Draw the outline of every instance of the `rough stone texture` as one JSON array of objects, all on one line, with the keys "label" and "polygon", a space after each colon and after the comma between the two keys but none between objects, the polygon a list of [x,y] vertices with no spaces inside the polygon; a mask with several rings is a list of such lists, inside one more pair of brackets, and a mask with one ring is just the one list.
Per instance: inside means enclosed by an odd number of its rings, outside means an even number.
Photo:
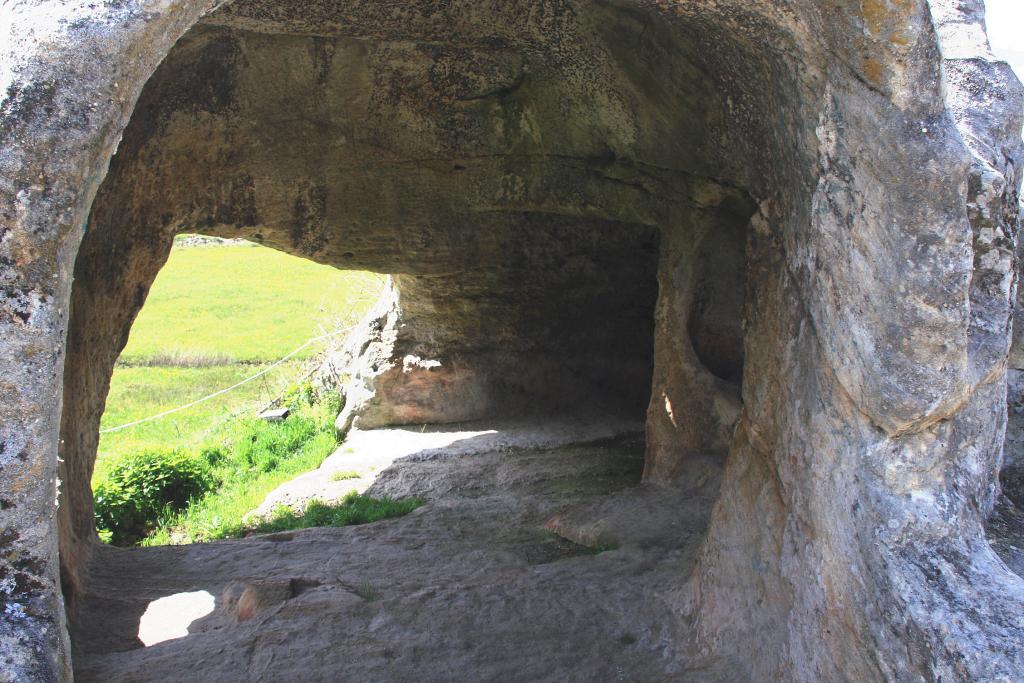
[{"label": "rough stone texture", "polygon": [[[357,680],[676,680],[706,682],[742,679],[742,669],[733,661],[689,657],[688,629],[674,619],[664,594],[672,592],[675,575],[692,568],[718,484],[717,476],[669,490],[637,485],[643,466],[643,442],[635,438],[539,450],[490,450],[493,440],[469,441],[457,452],[432,451],[428,434],[426,451],[383,472],[372,492],[426,497],[427,504],[407,517],[365,526],[281,533],[235,542],[147,550],[104,548],[96,552],[82,605],[91,616],[75,635],[77,681],[134,680],[291,680],[300,671],[304,680],[335,680],[340,676]],[[152,600],[186,591],[202,590],[216,597],[216,612],[190,625],[188,636],[143,649],[137,639],[140,616]],[[619,515],[645,514],[644,528],[628,527],[604,540],[617,548],[600,553],[546,531],[544,522],[557,512],[559,532],[575,535],[571,517],[577,509],[594,518],[593,504],[611,494]]]},{"label": "rough stone texture", "polygon": [[[423,459],[438,456],[452,457],[487,452],[507,452],[515,450],[547,449],[599,440],[610,440],[642,431],[642,423],[605,414],[567,418],[545,418],[540,422],[537,417],[494,420],[464,424],[429,425],[349,431],[342,446],[324,460],[320,467],[284,483],[269,493],[261,504],[249,514],[253,517],[267,517],[283,505],[300,512],[314,499],[329,503],[338,501],[351,491],[363,493],[375,484],[380,476],[398,461]],[[420,488],[441,486],[443,482],[421,482]],[[339,472],[352,477],[335,479]]]},{"label": "rough stone texture", "polygon": [[[99,423],[114,361],[178,230],[250,238],[324,263],[394,273],[395,290],[358,360],[377,352],[380,364],[355,378],[352,417],[374,424],[617,407],[625,417],[647,408],[646,482],[670,490],[721,466],[721,490],[694,564],[665,573],[661,603],[645,606],[692,648],[662,650],[664,657],[738,663],[718,678],[764,680],[1017,680],[1024,677],[1024,581],[1007,566],[1017,514],[998,486],[1006,426],[1007,384],[1019,212],[1021,87],[986,47],[981,0],[694,0],[352,1],[238,0],[198,20],[215,3],[190,0],[81,4],[30,0],[5,6],[0,105],[0,335],[0,487],[3,603],[11,618],[0,621],[0,652],[7,677],[49,681],[70,675],[57,565],[57,537],[67,602],[76,621],[95,617],[78,608],[95,544],[89,488]],[[61,504],[54,512],[59,437]]]},{"label": "rough stone texture", "polygon": [[[552,243],[539,248],[546,256],[537,260],[544,265],[535,271],[523,269],[497,283],[491,274],[485,287],[473,282],[474,275],[416,277],[395,275],[375,307],[318,370],[323,386],[338,385],[345,402],[336,424],[341,435],[351,427],[371,428],[396,424],[439,424],[503,416],[615,412],[633,417],[640,416],[650,393],[652,368],[654,281],[651,254],[611,240],[606,253],[576,256],[577,267]],[[560,239],[578,244],[579,233],[563,229]],[[579,272],[579,267],[600,271],[589,276]],[[524,225],[524,234],[544,239]]]},{"label": "rough stone texture", "polygon": [[1016,368],[1007,370],[1007,418],[1003,465],[1000,474],[1003,492],[1011,497],[1024,510],[1024,372]]},{"label": "rough stone texture", "polygon": [[57,561],[57,450],[71,275],[88,210],[143,84],[179,37],[212,3],[154,1],[111,3],[9,2],[2,8],[0,54],[0,300],[0,500],[3,519],[0,544],[3,617],[0,621],[0,675],[4,680],[46,681],[67,679],[71,673]]}]

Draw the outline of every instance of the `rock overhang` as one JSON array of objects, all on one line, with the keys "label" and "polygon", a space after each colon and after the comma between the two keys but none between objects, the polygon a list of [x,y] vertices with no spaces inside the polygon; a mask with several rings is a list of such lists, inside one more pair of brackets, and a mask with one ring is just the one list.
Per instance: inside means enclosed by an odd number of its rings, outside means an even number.
[{"label": "rock overhang", "polygon": [[[52,512],[63,337],[71,294],[71,354],[64,372],[65,492],[78,486],[80,497],[61,506],[67,583],[91,536],[87,487],[93,431],[116,352],[173,232],[186,226],[233,235],[253,227],[268,244],[326,262],[406,273],[409,297],[426,303],[454,290],[444,277],[460,249],[480,266],[499,244],[529,253],[529,240],[497,239],[532,221],[549,253],[571,253],[592,234],[607,236],[604,253],[629,254],[658,234],[657,272],[648,476],[666,483],[689,452],[730,450],[722,500],[709,533],[699,583],[707,597],[729,585],[750,596],[762,591],[743,568],[751,551],[785,586],[816,572],[856,594],[859,581],[885,597],[900,582],[877,562],[912,564],[896,537],[869,542],[871,521],[900,509],[903,491],[931,491],[934,500],[979,499],[979,510],[950,506],[944,528],[929,524],[923,536],[951,535],[978,553],[978,520],[991,507],[1001,445],[998,388],[1004,380],[1016,237],[1020,87],[983,46],[980,3],[916,2],[894,3],[527,3],[527,9],[491,3],[352,2],[341,13],[330,3],[236,2],[206,15],[172,52],[170,45],[211,6],[167,1],[53,11],[51,21],[13,42],[4,110],[6,186],[5,343],[12,353],[4,445],[31,465],[4,464],[16,528],[43,530],[14,546],[38,567],[33,609],[53,625],[46,648],[61,663]],[[822,596],[799,587],[779,589],[791,627],[776,659],[764,654],[750,665],[763,676],[807,678],[843,671],[873,679],[905,665],[934,673],[952,671],[928,618],[914,616],[909,657],[876,642],[871,654],[823,636]],[[798,551],[775,565],[770,559],[777,527],[754,533],[748,551],[736,550],[737,526],[755,518],[786,520],[789,535],[857,539],[846,550]],[[742,392],[704,368],[706,340],[721,331],[743,340]],[[705,597],[706,641],[743,643],[751,607]],[[711,248],[744,277],[717,288],[745,295],[703,299],[699,267]],[[628,257],[619,262],[623,317],[632,297],[654,297]],[[834,619],[876,635],[892,625],[870,606]],[[989,663],[967,658],[972,675],[1005,674],[1021,664],[997,648]],[[69,274],[89,206],[100,238],[86,244],[74,293]],[[730,309],[727,326],[690,325],[693,310]],[[515,280],[493,268],[475,287],[492,291]],[[126,135],[96,203],[91,201],[124,125]],[[276,135],[274,112],[290,112],[291,137]],[[722,223],[722,196],[744,208]],[[842,511],[852,494],[872,514]],[[169,51],[169,57],[134,104],[150,73]],[[740,233],[739,241],[720,238],[723,224]],[[1020,586],[1011,578],[1004,589],[1019,602]],[[780,618],[765,608],[750,623]],[[450,339],[476,325],[462,319]],[[984,599],[965,592],[958,605]]]}]

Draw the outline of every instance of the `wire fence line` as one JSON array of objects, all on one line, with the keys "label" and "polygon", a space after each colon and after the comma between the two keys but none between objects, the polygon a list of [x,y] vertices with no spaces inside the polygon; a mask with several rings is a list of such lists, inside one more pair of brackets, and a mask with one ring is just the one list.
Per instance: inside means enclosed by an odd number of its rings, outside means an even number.
[{"label": "wire fence line", "polygon": [[190,408],[234,390],[265,375],[297,354],[313,343],[349,332],[351,328],[341,330],[311,338],[298,347],[269,366],[229,387],[217,391],[213,393],[180,406],[166,410],[156,414],[114,427],[99,430],[99,434],[111,433],[156,420]]}]

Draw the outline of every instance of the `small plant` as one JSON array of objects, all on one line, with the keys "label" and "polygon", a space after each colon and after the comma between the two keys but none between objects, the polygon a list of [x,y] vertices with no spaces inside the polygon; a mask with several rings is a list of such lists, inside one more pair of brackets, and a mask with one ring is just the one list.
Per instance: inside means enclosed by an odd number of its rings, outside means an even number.
[{"label": "small plant", "polygon": [[94,507],[97,526],[116,545],[127,545],[138,541],[156,526],[162,518],[185,508],[190,501],[203,495],[216,484],[207,461],[180,450],[166,451],[151,450],[127,456],[110,471],[106,479],[95,488]]},{"label": "small plant", "polygon": [[331,481],[342,481],[346,480],[357,479],[361,477],[360,473],[353,471],[339,471],[334,473],[331,477]]},{"label": "small plant", "polygon": [[294,409],[304,407],[315,407],[321,415],[333,419],[341,410],[343,401],[341,395],[335,391],[320,391],[308,380],[289,385],[276,402],[277,404],[290,407]]},{"label": "small plant", "polygon": [[286,388],[280,399],[281,405],[293,407],[300,405],[311,405],[315,403],[317,398],[316,393],[311,383],[307,380],[299,383],[295,383]]},{"label": "small plant", "polygon": [[334,419],[340,414],[344,406],[344,401],[342,396],[336,392],[331,392],[326,394],[322,394],[319,399],[318,404],[322,414],[328,417],[333,424]]},{"label": "small plant", "polygon": [[351,492],[336,504],[328,504],[314,500],[298,516],[289,508],[281,506],[272,517],[257,524],[248,531],[259,533],[266,533],[314,527],[338,527],[369,523],[403,516],[422,506],[423,500],[416,498],[395,500],[387,497],[376,498]]},{"label": "small plant", "polygon": [[228,460],[229,455],[225,448],[217,446],[218,447],[205,447],[201,449],[200,456],[210,467],[217,467]]},{"label": "small plant", "polygon": [[596,555],[605,552],[616,550],[619,548],[619,544],[615,542],[600,542],[584,546],[587,549],[588,553]]},{"label": "small plant", "polygon": [[276,470],[283,461],[302,449],[302,446],[322,429],[314,420],[295,413],[282,422],[270,423],[259,420],[249,420],[243,423],[234,447],[234,457],[245,467],[266,473]]},{"label": "small plant", "polygon": [[354,588],[353,591],[359,597],[368,602],[373,602],[380,599],[380,593],[373,584],[367,581],[364,581]]}]

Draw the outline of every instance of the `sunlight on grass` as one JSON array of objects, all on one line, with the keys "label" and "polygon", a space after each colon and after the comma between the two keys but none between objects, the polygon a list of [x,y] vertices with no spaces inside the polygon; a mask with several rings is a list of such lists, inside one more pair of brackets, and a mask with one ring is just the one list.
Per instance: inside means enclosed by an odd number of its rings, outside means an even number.
[{"label": "sunlight on grass", "polygon": [[[259,246],[234,244],[214,247],[175,247],[165,267],[161,270],[134,325],[128,343],[113,374],[101,430],[116,427],[185,404],[241,381],[325,330],[341,329],[359,319],[379,296],[385,278],[371,273],[341,271]],[[116,459],[127,452],[173,446],[194,446],[224,434],[225,425],[238,416],[255,412],[303,375],[303,360],[324,347],[317,343],[264,376],[225,395],[154,422],[100,436],[96,475],[101,477]]]},{"label": "sunlight on grass", "polygon": [[[215,246],[176,246],[156,279],[113,374],[101,430],[118,427],[194,401],[250,377],[315,336],[342,330],[358,321],[381,294],[385,278],[377,274],[341,271],[255,245],[233,243]],[[327,341],[315,343],[264,376],[224,395],[157,420],[101,435],[93,484],[104,482],[119,462],[131,454],[182,449],[195,453],[221,452],[225,457],[213,465],[219,487],[180,511],[166,510],[157,530],[144,541],[148,544],[219,539],[238,526],[243,515],[258,506],[269,491],[300,473],[316,468],[336,446],[332,419],[323,406],[306,405],[288,424],[272,426],[252,418],[257,411],[305,376],[309,359],[326,347]]]},{"label": "sunlight on grass", "polygon": [[[224,356],[239,361],[270,361],[285,355],[310,338],[356,322],[380,294],[384,278],[372,273],[342,271],[262,247],[232,245],[228,246],[175,248],[155,281],[145,305],[134,324],[127,345],[120,358],[127,364],[138,364],[153,356]],[[299,357],[311,357],[318,349],[309,347]]]},{"label": "sunlight on grass", "polygon": [[[124,430],[101,435],[95,475],[102,476],[116,460],[128,452],[175,446],[194,447],[223,435],[227,423],[244,415],[251,415],[261,406],[280,394],[296,379],[301,376],[304,362],[294,361],[282,365],[269,375],[229,393],[181,412]],[[234,384],[255,372],[252,366],[242,364],[207,368],[177,368],[157,367],[115,368],[106,410],[101,421],[101,429],[128,423],[188,402]]]},{"label": "sunlight on grass", "polygon": [[387,497],[377,498],[350,492],[339,503],[329,504],[314,500],[298,515],[286,507],[279,508],[271,518],[257,523],[250,528],[240,529],[240,533],[252,532],[257,533],[279,532],[314,527],[338,527],[368,523],[403,516],[422,506],[424,502],[418,498],[395,500]]},{"label": "sunlight on grass", "polygon": [[245,420],[234,425],[235,431],[223,446],[205,448],[203,454],[215,469],[222,482],[218,490],[190,503],[181,513],[167,515],[161,522],[158,529],[144,541],[144,545],[199,542],[239,536],[245,513],[259,506],[267,494],[279,485],[301,473],[317,468],[336,446],[332,413],[319,405],[301,410],[280,423],[268,423],[257,420]]}]

